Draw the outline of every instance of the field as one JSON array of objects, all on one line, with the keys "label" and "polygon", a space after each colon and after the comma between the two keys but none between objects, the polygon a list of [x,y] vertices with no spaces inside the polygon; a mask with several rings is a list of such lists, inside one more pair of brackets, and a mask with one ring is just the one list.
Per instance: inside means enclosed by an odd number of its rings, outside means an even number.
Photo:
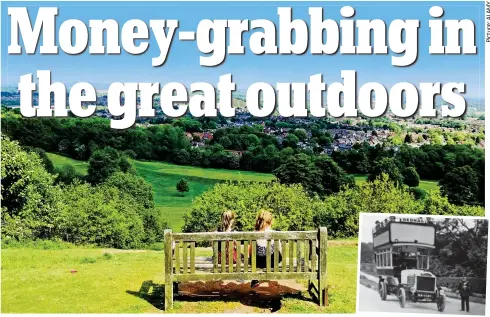
[{"label": "field", "polygon": [[[141,250],[128,251],[109,249],[76,248],[47,250],[28,248],[2,249],[2,313],[157,313],[162,307],[162,286],[164,282],[162,269],[163,251]],[[329,289],[329,307],[321,308],[311,301],[307,293],[304,298],[283,298],[280,313],[355,313],[357,270],[357,240],[329,241],[328,281]],[[250,300],[234,300],[226,299],[184,301],[177,298],[172,313],[268,312],[267,303],[254,301],[252,295]],[[211,249],[199,248],[197,254],[206,255],[211,253]],[[148,293],[139,291],[143,284],[152,286]]]},{"label": "field", "polygon": [[[133,160],[138,174],[153,186],[155,203],[156,207],[160,210],[162,214],[169,223],[174,231],[180,231],[183,224],[183,220],[182,215],[191,204],[193,198],[199,195],[218,182],[227,180],[248,181],[257,181],[266,182],[274,179],[274,175],[253,172],[219,169],[206,169],[197,167],[183,166],[160,162],[148,162]],[[52,153],[47,153],[52,162],[57,167],[67,164],[73,165],[78,172],[82,174],[87,174],[88,162],[79,161]],[[181,178],[185,178],[189,182],[190,190],[182,196],[176,189],[176,184]],[[427,191],[434,190],[438,190],[437,182],[421,180],[419,187]],[[355,175],[355,179],[358,184],[365,182],[368,176],[364,175]]]},{"label": "field", "polygon": [[[142,176],[145,180],[153,186],[155,204],[165,218],[169,223],[174,231],[180,231],[183,224],[183,220],[182,215],[191,204],[193,198],[201,194],[216,183],[227,180],[246,181],[257,181],[266,182],[274,179],[274,175],[268,174],[220,169],[207,169],[195,167],[175,165],[161,162],[146,162],[134,160],[133,162],[136,168],[138,175]],[[52,162],[57,167],[67,164],[73,165],[78,172],[85,175],[87,172],[88,163],[76,160],[55,154],[47,153]],[[185,178],[189,182],[190,191],[183,195],[176,190],[176,184],[181,178]]]}]

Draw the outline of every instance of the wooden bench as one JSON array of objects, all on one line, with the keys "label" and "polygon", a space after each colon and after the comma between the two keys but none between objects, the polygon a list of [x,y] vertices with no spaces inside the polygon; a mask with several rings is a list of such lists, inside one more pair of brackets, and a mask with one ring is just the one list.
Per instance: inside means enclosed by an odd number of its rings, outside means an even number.
[{"label": "wooden bench", "polygon": [[[289,279],[308,280],[308,291],[317,298],[320,306],[328,306],[327,281],[327,229],[322,227],[317,231],[294,231],[284,232],[280,231],[266,232],[224,232],[188,233],[174,233],[170,230],[165,230],[164,237],[165,262],[164,266],[165,276],[165,310],[173,307],[174,284],[189,281],[249,280],[278,280]],[[257,240],[267,240],[267,251],[266,269],[256,267],[256,250]],[[207,259],[196,256],[196,243],[204,243],[212,246],[213,256]],[[282,261],[279,263],[279,252],[274,252],[271,257],[271,247],[272,241],[281,241],[281,249]],[[237,251],[236,263],[234,263],[233,254],[234,245],[236,245]],[[217,260],[219,252],[221,252],[221,261]],[[221,242],[221,250],[218,250],[218,242]],[[251,254],[249,255],[249,246],[251,246]],[[226,250],[230,253],[226,257]]]}]

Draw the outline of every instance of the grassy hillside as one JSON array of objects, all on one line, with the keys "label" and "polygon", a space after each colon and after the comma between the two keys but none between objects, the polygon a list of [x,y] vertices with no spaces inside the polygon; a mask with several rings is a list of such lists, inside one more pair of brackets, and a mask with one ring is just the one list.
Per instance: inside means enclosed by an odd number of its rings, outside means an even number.
[{"label": "grassy hillside", "polygon": [[[131,251],[77,248],[56,250],[22,249],[2,249],[2,288],[1,307],[2,313],[157,313],[162,308],[164,275],[162,271],[163,252],[147,250],[143,251],[135,250]],[[325,308],[318,307],[316,303],[309,301],[309,295],[306,299],[288,298],[281,299],[283,306],[279,312],[290,313],[354,313],[356,300],[357,250],[357,241],[332,241],[329,245],[328,280],[330,305]],[[251,294],[241,300],[221,299],[185,301],[177,298],[172,313],[268,312],[267,302],[259,301]],[[139,292],[144,282],[152,286],[148,294]],[[197,255],[207,255],[212,253],[211,249],[198,248]]]},{"label": "grassy hillside", "polygon": [[[160,162],[146,162],[134,160],[133,162],[136,168],[138,174],[153,186],[155,203],[156,207],[160,209],[165,218],[169,223],[174,231],[180,231],[183,224],[182,214],[191,204],[193,198],[199,195],[218,182],[226,180],[247,181],[258,181],[265,182],[275,179],[273,175],[259,173],[220,169],[207,169],[196,167],[182,166]],[[65,164],[70,164],[74,166],[78,172],[85,175],[87,172],[88,163],[76,160],[55,154],[49,153],[47,154],[52,161],[56,168]],[[176,190],[176,184],[181,178],[185,178],[189,182],[190,191],[183,195]]]},{"label": "grassy hillside", "polygon": [[[219,169],[208,169],[196,167],[176,165],[162,162],[146,162],[134,160],[133,162],[136,168],[138,175],[144,177],[146,181],[152,184],[154,192],[155,205],[162,213],[171,226],[174,231],[180,231],[183,224],[183,220],[182,215],[191,204],[193,198],[199,195],[218,182],[226,180],[247,181],[255,181],[266,182],[274,179],[274,175],[253,172]],[[87,162],[79,161],[52,153],[48,153],[49,158],[51,159],[56,167],[66,164],[70,164],[74,166],[77,171],[82,174],[86,174],[88,165]],[[182,196],[176,189],[176,184],[181,178],[185,178],[189,182],[190,190]],[[422,180],[419,187],[427,191],[439,189],[436,181],[426,181]],[[364,175],[356,175],[355,179],[358,184],[365,182],[368,176]]]}]

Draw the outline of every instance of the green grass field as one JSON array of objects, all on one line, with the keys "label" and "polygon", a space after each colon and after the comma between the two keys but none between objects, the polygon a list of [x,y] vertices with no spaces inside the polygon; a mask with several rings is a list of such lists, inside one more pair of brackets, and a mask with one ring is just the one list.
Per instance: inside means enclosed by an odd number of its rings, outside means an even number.
[{"label": "green grass field", "polygon": [[[133,162],[136,168],[138,175],[142,176],[145,180],[153,186],[155,204],[174,231],[180,231],[184,223],[182,215],[191,204],[193,198],[201,194],[215,184],[219,182],[227,180],[246,181],[259,181],[263,182],[272,180],[276,177],[270,174],[220,169],[207,169],[196,167],[175,165],[162,162],[146,162],[134,160]],[[56,167],[66,164],[72,164],[78,172],[84,175],[87,173],[88,163],[76,160],[48,152],[48,156]],[[182,195],[176,189],[176,183],[182,178],[186,179],[189,183],[190,191]]]},{"label": "green grass field", "polygon": [[[56,250],[43,250],[26,248],[2,250],[2,286],[1,309],[2,313],[155,313],[161,311],[163,296],[161,289],[163,282],[163,251],[140,250],[126,251],[121,250],[80,248],[76,248]],[[328,264],[329,306],[324,308],[309,300],[309,294],[304,294],[306,298],[283,298],[280,312],[287,313],[354,313],[356,301],[357,269],[357,241],[330,241]],[[177,298],[171,313],[268,312],[261,302],[216,299],[212,300],[182,301]],[[147,295],[140,295],[139,291],[144,282],[153,286]],[[210,249],[198,248],[197,255],[206,255],[212,253]]]},{"label": "green grass field", "polygon": [[[269,181],[276,178],[271,174],[220,169],[212,169],[177,165],[161,162],[148,162],[133,160],[138,174],[153,186],[155,203],[156,207],[159,209],[174,231],[180,232],[184,223],[182,215],[192,203],[193,198],[201,194],[212,186],[218,182],[227,180],[248,181]],[[85,175],[87,172],[88,163],[76,160],[48,152],[48,156],[56,167],[66,164],[72,164],[78,172]],[[181,178],[185,178],[189,182],[190,190],[182,196],[176,189],[176,184]],[[433,181],[426,181],[422,180],[419,187],[427,191],[432,190],[438,190],[437,182]],[[358,184],[365,182],[368,176],[364,175],[355,175],[355,179]]]}]

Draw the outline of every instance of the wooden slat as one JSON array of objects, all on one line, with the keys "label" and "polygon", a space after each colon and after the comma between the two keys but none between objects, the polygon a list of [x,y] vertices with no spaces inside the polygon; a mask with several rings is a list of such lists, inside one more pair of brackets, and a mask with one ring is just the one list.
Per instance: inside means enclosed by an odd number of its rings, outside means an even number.
[{"label": "wooden slat", "polygon": [[188,261],[187,254],[188,244],[189,243],[185,242],[183,244],[183,263],[182,261],[183,267],[183,274],[187,274],[188,272]]},{"label": "wooden slat", "polygon": [[295,243],[297,244],[296,249],[296,254],[297,252],[296,259],[297,257],[296,264],[296,270],[297,272],[301,272],[302,271],[301,266],[301,242],[303,241],[299,240]]},{"label": "wooden slat", "polygon": [[241,257],[242,253],[241,250],[242,248],[241,241],[237,241],[236,250],[237,255],[236,268],[236,272],[239,273],[241,272]]},{"label": "wooden slat", "polygon": [[244,242],[244,272],[248,272],[249,264],[249,241],[247,240],[245,241]]},{"label": "wooden slat", "polygon": [[224,273],[226,272],[226,243],[227,242],[223,241],[221,243],[221,251],[220,249],[221,255],[221,272]]},{"label": "wooden slat", "polygon": [[181,246],[180,243],[176,243],[175,250],[175,272],[176,274],[180,274],[181,270],[179,269],[181,268],[180,261],[180,250]]},{"label": "wooden slat", "polygon": [[317,235],[317,231],[272,231],[270,232],[212,232],[190,233],[176,233],[172,234],[173,239],[177,241],[194,241],[196,242],[217,240],[221,241],[232,240],[256,240],[260,239],[271,240],[279,240],[294,239],[292,240],[316,239]]},{"label": "wooden slat", "polygon": [[314,272],[318,271],[317,254],[316,240],[313,240],[312,243],[312,249],[311,264],[312,272]]},{"label": "wooden slat", "polygon": [[271,240],[267,240],[266,255],[266,272],[271,272]]},{"label": "wooden slat", "polygon": [[252,272],[256,272],[256,252],[257,242],[258,241],[254,240],[252,242],[252,252],[251,257],[252,255],[251,264],[251,270]]},{"label": "wooden slat", "polygon": [[[165,260],[164,258],[165,263],[164,267],[165,275],[165,289],[172,289],[173,281],[173,261],[172,251],[173,253],[172,246],[172,230],[168,229],[164,229],[164,248]],[[165,292],[165,296],[164,305],[165,310],[172,308],[173,304],[173,292]]]},{"label": "wooden slat", "polygon": [[312,241],[308,240],[305,240],[304,243],[304,270],[305,272],[309,272],[310,271],[309,266],[309,260],[310,242]]},{"label": "wooden slat", "polygon": [[[196,262],[196,272],[203,271],[210,273],[213,273],[213,265],[211,261],[207,261],[209,262]],[[266,268],[258,268],[257,266],[256,271],[257,272],[266,272],[265,269]],[[289,266],[290,265],[286,264],[286,272],[290,271],[289,270],[288,268]],[[295,271],[296,265],[296,260],[294,260],[294,269]],[[215,274],[219,274],[221,272],[219,272]],[[277,272],[275,273],[279,273],[281,272]]]},{"label": "wooden slat", "polygon": [[289,240],[288,244],[289,246],[289,272],[294,272],[294,240]]},{"label": "wooden slat", "polygon": [[320,298],[319,302],[320,306],[328,306],[328,300],[327,277],[327,229],[322,226],[319,230],[319,288],[319,292]]},{"label": "wooden slat", "polygon": [[217,241],[213,241],[213,271],[214,273],[218,273],[218,243]]},{"label": "wooden slat", "polygon": [[233,257],[234,245],[234,241],[228,241],[228,272],[231,273],[233,272]]},{"label": "wooden slat", "polygon": [[301,280],[316,279],[316,274],[301,272],[302,273],[292,272],[288,272],[284,273],[280,272],[259,272],[255,272],[253,273],[216,273],[218,274],[210,273],[182,274],[174,276],[173,280],[177,282],[192,281],[205,281],[228,280],[237,280],[241,279],[248,280],[258,279],[261,280],[273,280],[290,279]]},{"label": "wooden slat", "polygon": [[279,258],[280,248],[280,244],[278,240],[275,240],[274,243],[274,272],[279,272]]},{"label": "wooden slat", "polygon": [[194,274],[195,272],[195,242],[190,242],[190,274]]},{"label": "wooden slat", "polygon": [[287,244],[286,246],[286,241],[282,241],[281,246],[282,244],[282,272],[286,272],[286,262],[287,254],[286,250]]}]

